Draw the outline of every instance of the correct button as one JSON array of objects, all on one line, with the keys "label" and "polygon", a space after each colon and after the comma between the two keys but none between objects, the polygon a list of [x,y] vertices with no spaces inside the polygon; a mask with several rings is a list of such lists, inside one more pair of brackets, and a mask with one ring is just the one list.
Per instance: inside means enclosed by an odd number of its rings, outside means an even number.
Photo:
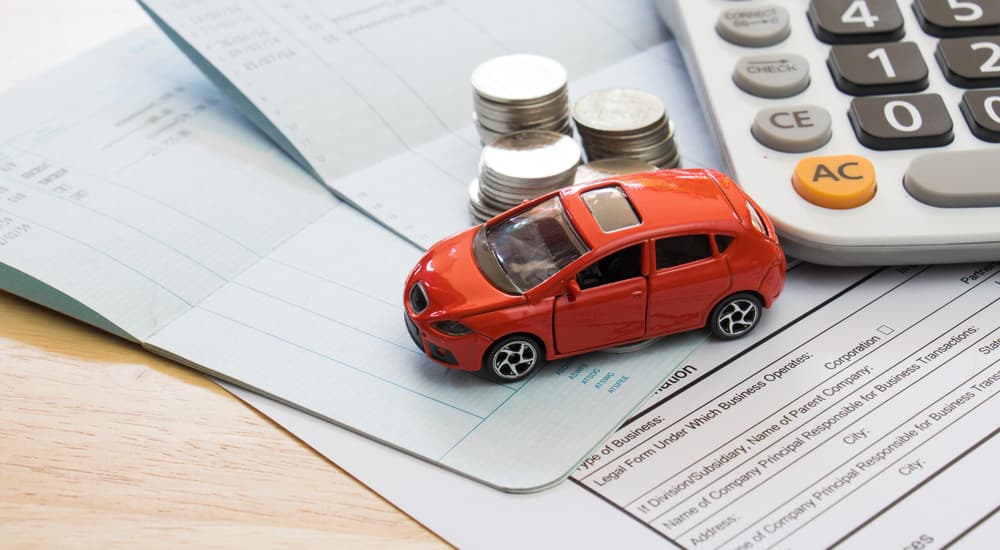
[{"label": "correct button", "polygon": [[785,8],[775,5],[755,5],[757,6],[731,8],[722,12],[716,26],[717,33],[726,40],[736,45],[748,47],[765,47],[780,43],[790,35],[789,14]]},{"label": "correct button", "polygon": [[874,167],[868,159],[854,155],[842,155],[840,156],[808,157],[800,160],[793,173],[792,184],[797,193],[809,202],[822,207],[834,209],[849,209],[864,205],[874,197],[876,190],[876,177]]}]

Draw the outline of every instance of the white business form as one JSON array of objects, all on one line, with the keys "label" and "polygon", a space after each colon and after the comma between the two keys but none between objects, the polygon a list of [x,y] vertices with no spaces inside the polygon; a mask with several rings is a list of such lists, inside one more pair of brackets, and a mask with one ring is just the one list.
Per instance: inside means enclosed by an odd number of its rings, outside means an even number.
[{"label": "white business form", "polygon": [[[494,491],[369,442],[254,394],[229,388],[446,539],[460,547],[505,548],[525,546],[736,548],[888,547],[987,548],[1000,536],[1000,498],[992,489],[993,469],[1000,457],[996,423],[1000,382],[1000,264],[874,269],[833,269],[802,265],[790,270],[786,291],[757,340],[708,343],[652,397],[644,412],[619,429],[565,484],[541,493],[517,496]],[[518,529],[494,530],[496,516]]]}]

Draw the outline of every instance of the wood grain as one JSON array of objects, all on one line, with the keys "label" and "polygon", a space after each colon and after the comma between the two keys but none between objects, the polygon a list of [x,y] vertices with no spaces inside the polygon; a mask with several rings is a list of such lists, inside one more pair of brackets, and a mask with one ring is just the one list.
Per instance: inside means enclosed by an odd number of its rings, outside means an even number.
[{"label": "wood grain", "polygon": [[0,547],[172,547],[186,543],[201,547],[263,546],[302,547],[442,547],[444,542],[291,436],[198,373],[155,356],[134,345],[0,291]]}]

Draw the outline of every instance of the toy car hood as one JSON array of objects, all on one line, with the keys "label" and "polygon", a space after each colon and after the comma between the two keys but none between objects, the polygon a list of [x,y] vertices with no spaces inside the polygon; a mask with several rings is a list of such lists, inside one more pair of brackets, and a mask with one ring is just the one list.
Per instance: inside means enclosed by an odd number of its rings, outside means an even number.
[{"label": "toy car hood", "polygon": [[[477,268],[473,250],[473,243],[478,227],[474,227],[443,240],[430,249],[411,272],[406,285],[406,302],[410,313],[416,316],[454,320],[523,302],[527,298],[523,296],[507,294],[494,287]],[[410,296],[413,285],[419,285],[424,292],[427,302],[426,308],[420,311],[414,307]]]}]

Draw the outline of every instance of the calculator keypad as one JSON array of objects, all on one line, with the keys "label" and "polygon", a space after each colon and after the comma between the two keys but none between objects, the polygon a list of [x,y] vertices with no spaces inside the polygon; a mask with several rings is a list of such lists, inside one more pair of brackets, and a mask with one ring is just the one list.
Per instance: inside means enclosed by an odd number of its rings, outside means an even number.
[{"label": "calculator keypad", "polygon": [[956,86],[964,88],[980,88],[1000,86],[1000,36],[980,36],[963,38],[941,39],[935,52],[935,56],[948,81]]},{"label": "calculator keypad", "polygon": [[[812,262],[849,265],[887,263],[963,262],[1000,258],[1000,111],[1000,0],[656,0],[665,21],[672,26],[691,67],[735,178],[771,214],[788,253]],[[777,17],[779,5],[788,11],[790,31],[785,37],[784,20]],[[791,55],[800,57],[803,70],[789,70]],[[751,36],[757,31],[769,36],[764,44]]]},{"label": "calculator keypad", "polygon": [[928,85],[928,69],[916,44],[912,42],[891,42],[884,43],[857,45],[836,45],[831,48],[827,63],[837,87],[846,93],[854,95],[869,95],[914,92],[923,91]]},{"label": "calculator keypad", "polygon": [[859,141],[866,146],[878,150],[889,150],[941,146],[946,145],[953,140],[953,125],[943,100],[939,94],[920,94],[918,95],[859,97],[852,100],[848,115],[852,126]]},{"label": "calculator keypad", "polygon": [[938,37],[955,37],[996,34],[1000,32],[1000,3],[995,0],[915,0],[911,6],[921,26],[927,34]]},{"label": "calculator keypad", "polygon": [[831,44],[846,44],[900,40],[905,34],[902,15],[895,0],[811,0],[807,14],[815,34],[821,41]]}]

